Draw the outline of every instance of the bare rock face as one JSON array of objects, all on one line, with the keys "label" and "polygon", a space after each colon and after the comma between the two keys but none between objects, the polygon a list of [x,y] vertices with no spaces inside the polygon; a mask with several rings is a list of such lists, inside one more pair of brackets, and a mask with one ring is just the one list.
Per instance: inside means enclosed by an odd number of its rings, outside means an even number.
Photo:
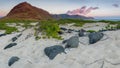
[{"label": "bare rock face", "polygon": [[9,12],[5,18],[12,19],[29,19],[32,20],[30,19],[35,20],[43,20],[52,19],[52,16],[46,11],[42,9],[35,7],[30,4],[26,2],[23,2],[17,5]]}]

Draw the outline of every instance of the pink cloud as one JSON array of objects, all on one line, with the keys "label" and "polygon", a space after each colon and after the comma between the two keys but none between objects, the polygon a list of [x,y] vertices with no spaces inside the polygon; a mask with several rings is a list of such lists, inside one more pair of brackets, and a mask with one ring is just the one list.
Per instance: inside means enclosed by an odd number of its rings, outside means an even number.
[{"label": "pink cloud", "polygon": [[92,7],[86,8],[88,7],[84,6],[78,9],[76,9],[72,11],[68,11],[67,14],[70,15],[86,15],[92,11],[100,8],[98,7]]}]

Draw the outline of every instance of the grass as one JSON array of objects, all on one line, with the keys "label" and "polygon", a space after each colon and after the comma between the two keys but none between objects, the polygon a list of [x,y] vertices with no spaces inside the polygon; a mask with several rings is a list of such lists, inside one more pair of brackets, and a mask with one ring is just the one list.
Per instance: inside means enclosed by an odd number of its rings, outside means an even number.
[{"label": "grass", "polygon": [[5,30],[5,34],[11,34],[13,32],[18,31],[17,28],[8,26],[7,27],[6,23],[0,23],[0,30]]},{"label": "grass", "polygon": [[88,30],[87,32],[88,32],[92,33],[97,31],[93,30]]},{"label": "grass", "polygon": [[52,21],[41,21],[41,24],[40,22],[38,26],[40,27],[36,30],[39,30],[39,33],[41,31],[43,35],[46,35],[47,37],[58,38],[56,39],[60,39],[62,38],[58,35],[58,31],[60,31],[59,25],[57,24],[55,20],[50,20]]},{"label": "grass", "polygon": [[[7,27],[6,23],[16,23],[17,25],[21,25],[18,23],[22,23],[25,24],[21,27],[29,28],[27,27],[32,27],[32,25],[30,25],[30,23],[35,22],[41,22],[35,27],[39,27],[34,30],[38,32],[42,32],[43,35],[46,35],[45,39],[46,38],[50,38],[53,37],[51,38],[63,39],[59,36],[58,32],[60,31],[59,25],[64,24],[62,25],[66,24],[75,23],[74,26],[81,27],[86,23],[90,23],[101,22],[112,24],[117,24],[117,26],[115,27],[111,27],[107,26],[106,28],[108,29],[109,28],[115,28],[120,29],[120,21],[109,21],[105,20],[97,21],[89,20],[75,19],[66,19],[52,20],[41,21],[31,20],[26,20],[12,19],[1,19],[0,22],[0,30],[6,30],[6,32],[4,33],[9,34],[13,32],[18,31],[17,28],[8,26]],[[35,31],[35,34],[37,40],[41,38],[42,37],[39,37],[36,33]],[[87,31],[90,32],[94,32],[96,31],[90,30]]]},{"label": "grass", "polygon": [[75,26],[81,27],[86,23],[92,23],[96,22],[92,20],[88,20],[76,19],[61,19],[56,21],[58,22],[56,23],[61,24],[66,24],[75,23],[74,27]]},{"label": "grass", "polygon": [[33,22],[37,22],[34,20],[27,20],[13,19],[0,19],[0,30],[5,30],[6,31],[5,34],[12,34],[10,33],[15,32],[19,30],[15,27],[13,27],[7,26],[7,23],[17,23],[15,24],[19,25],[19,23],[23,23],[24,24],[23,27],[27,28],[31,26],[30,23]]},{"label": "grass", "polygon": [[97,22],[102,22],[112,24],[120,24],[120,21],[115,21],[105,20],[101,20]]}]

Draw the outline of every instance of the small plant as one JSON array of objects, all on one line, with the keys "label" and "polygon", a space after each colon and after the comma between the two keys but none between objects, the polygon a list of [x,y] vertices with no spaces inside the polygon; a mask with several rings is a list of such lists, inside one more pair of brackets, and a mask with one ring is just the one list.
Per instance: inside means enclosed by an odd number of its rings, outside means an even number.
[{"label": "small plant", "polygon": [[37,36],[36,35],[35,40],[38,40],[42,38],[38,36]]},{"label": "small plant", "polygon": [[97,31],[93,30],[88,30],[87,32],[88,32],[92,33]]},{"label": "small plant", "polygon": [[120,29],[120,24],[119,24],[115,27],[118,29]]},{"label": "small plant", "polygon": [[41,38],[45,39],[48,37],[44,36]]}]

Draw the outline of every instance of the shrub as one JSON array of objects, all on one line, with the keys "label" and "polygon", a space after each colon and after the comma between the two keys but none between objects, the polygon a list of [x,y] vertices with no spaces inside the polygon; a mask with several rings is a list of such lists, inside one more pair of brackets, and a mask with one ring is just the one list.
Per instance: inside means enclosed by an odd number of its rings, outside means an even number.
[{"label": "shrub", "polygon": [[16,27],[11,27],[6,25],[6,23],[0,23],[0,30],[5,30],[6,32],[4,33],[9,34],[13,32],[18,31]]},{"label": "shrub", "polygon": [[41,21],[41,24],[40,22],[38,30],[41,31],[42,31],[42,33],[46,35],[48,37],[50,37],[60,39],[60,36],[58,35],[58,31],[60,31],[59,25],[54,21]]},{"label": "shrub", "polygon": [[88,30],[87,32],[88,32],[92,33],[97,31],[93,30]]},{"label": "shrub", "polygon": [[119,24],[115,27],[118,29],[120,29],[120,24]]}]

